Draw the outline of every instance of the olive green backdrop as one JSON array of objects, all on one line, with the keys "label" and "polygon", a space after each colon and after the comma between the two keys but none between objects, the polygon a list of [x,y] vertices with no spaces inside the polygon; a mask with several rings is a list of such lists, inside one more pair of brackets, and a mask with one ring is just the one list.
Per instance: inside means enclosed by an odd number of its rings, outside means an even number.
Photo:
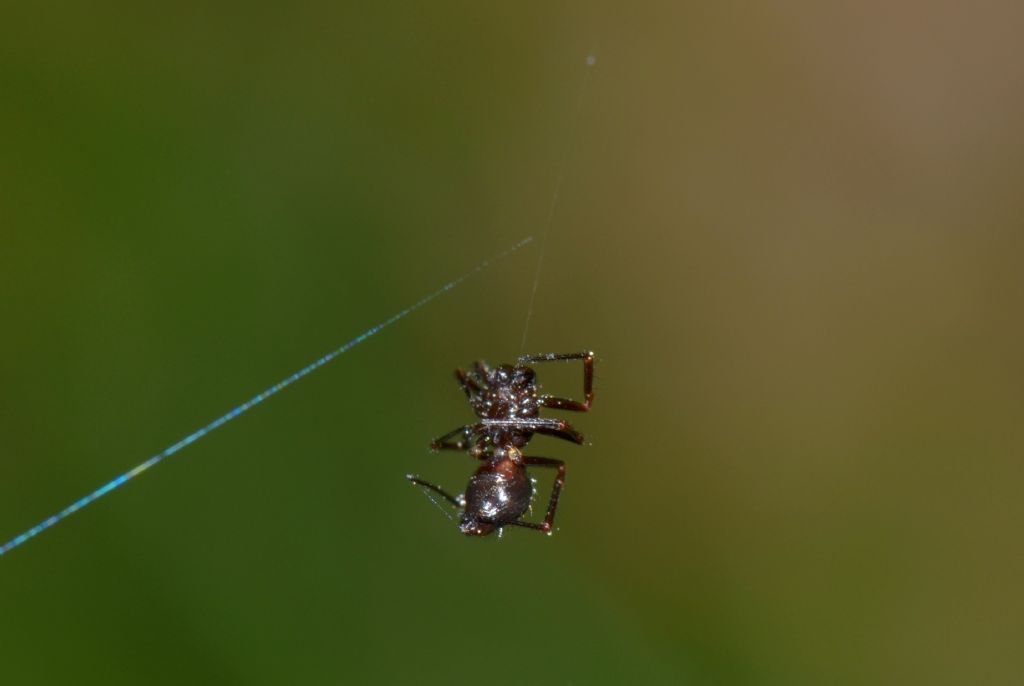
[{"label": "olive green backdrop", "polygon": [[[941,684],[1017,684],[1024,675],[1022,380],[1024,60],[1016,5],[868,1],[849,8],[811,3],[362,3],[29,3],[4,7],[0,30],[0,536],[4,541],[528,234],[539,240],[0,561],[0,677],[4,684]],[[596,400],[591,414],[573,418],[590,446],[536,439],[531,451],[568,460],[568,480],[554,537],[510,530],[502,539],[468,540],[402,477],[412,471],[459,491],[473,467],[467,456],[428,454],[429,439],[471,418],[450,371],[475,359],[511,360],[518,352],[555,179],[564,171],[526,346],[531,351],[598,351]],[[546,389],[578,394],[578,368],[541,369]],[[596,47],[598,59],[576,111],[587,53]]]}]

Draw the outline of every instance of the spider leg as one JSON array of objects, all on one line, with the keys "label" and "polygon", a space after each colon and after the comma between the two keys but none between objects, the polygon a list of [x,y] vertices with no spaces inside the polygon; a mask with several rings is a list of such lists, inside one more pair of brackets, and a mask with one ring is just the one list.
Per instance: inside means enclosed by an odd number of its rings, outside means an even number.
[{"label": "spider leg", "polygon": [[568,422],[558,422],[558,426],[554,427],[541,427],[534,429],[537,433],[548,435],[578,444],[582,445],[584,441],[584,436],[573,428]]},{"label": "spider leg", "polygon": [[560,493],[564,485],[565,477],[565,466],[563,461],[551,458],[524,456],[523,460],[525,465],[557,469],[557,472],[550,497],[547,512],[543,522],[539,523],[526,522],[521,520],[510,523],[513,525],[536,530],[550,534],[552,530],[559,499]]},{"label": "spider leg", "polygon": [[593,398],[593,369],[594,353],[590,351],[564,354],[553,353],[519,356],[518,363],[529,363],[578,360],[583,360],[583,388],[585,400],[582,402],[571,399],[545,395],[540,398],[540,404],[548,408],[584,412],[589,411]]},{"label": "spider leg", "polygon": [[590,401],[580,402],[572,399],[546,395],[542,395],[539,399],[540,405],[553,409],[581,412],[585,412],[589,410],[590,406]]},{"label": "spider leg", "polygon": [[[470,446],[470,440],[472,436],[483,428],[482,424],[469,425],[461,426],[431,441],[430,447],[431,451],[450,450],[466,451]],[[450,440],[459,434],[463,437],[456,441]]]},{"label": "spider leg", "polygon": [[411,474],[406,476],[407,480],[414,484],[430,490],[442,497],[456,508],[460,508],[464,506],[464,502],[448,493],[440,487],[425,481]]},{"label": "spider leg", "polygon": [[480,393],[482,389],[478,382],[474,377],[467,374],[462,368],[455,370],[455,375],[462,389],[465,393],[468,399],[472,400],[474,396]]},{"label": "spider leg", "polygon": [[488,386],[492,371],[491,367],[484,360],[479,360],[474,363],[474,374],[479,384],[483,386]]}]

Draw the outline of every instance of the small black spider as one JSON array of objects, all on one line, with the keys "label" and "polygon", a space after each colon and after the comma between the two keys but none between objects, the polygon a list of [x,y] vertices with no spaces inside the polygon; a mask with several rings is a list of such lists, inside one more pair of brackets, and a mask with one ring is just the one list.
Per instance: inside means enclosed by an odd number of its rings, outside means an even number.
[{"label": "small black spider", "polygon": [[[523,455],[522,450],[535,433],[547,434],[579,444],[583,444],[583,437],[565,421],[538,417],[541,407],[582,412],[589,410],[593,397],[593,352],[578,353],[521,356],[515,365],[504,364],[492,370],[485,362],[476,362],[471,373],[457,368],[455,375],[480,421],[475,424],[462,426],[432,441],[431,450],[463,450],[483,463],[470,479],[465,494],[455,498],[439,487],[409,474],[407,479],[440,495],[454,506],[463,510],[459,526],[465,535],[486,535],[509,524],[551,533],[560,492],[564,484],[565,468],[563,460]],[[539,394],[534,371],[527,363],[582,360],[584,401]],[[527,473],[527,466],[554,468],[557,472],[544,521],[540,524],[523,521],[522,517],[529,509],[533,494],[533,484]]]}]

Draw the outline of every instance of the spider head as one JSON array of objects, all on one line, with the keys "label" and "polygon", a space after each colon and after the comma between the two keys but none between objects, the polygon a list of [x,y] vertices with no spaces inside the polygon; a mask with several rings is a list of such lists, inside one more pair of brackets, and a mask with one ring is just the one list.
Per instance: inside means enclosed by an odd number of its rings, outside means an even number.
[{"label": "spider head", "polygon": [[510,387],[516,389],[524,389],[528,388],[534,384],[535,377],[535,373],[533,369],[529,367],[516,365],[516,366],[506,364],[499,367],[495,370],[495,379],[498,385]]},{"label": "spider head", "polygon": [[493,523],[482,521],[465,513],[461,518],[459,526],[461,532],[468,536],[482,536],[490,534],[496,527]]}]

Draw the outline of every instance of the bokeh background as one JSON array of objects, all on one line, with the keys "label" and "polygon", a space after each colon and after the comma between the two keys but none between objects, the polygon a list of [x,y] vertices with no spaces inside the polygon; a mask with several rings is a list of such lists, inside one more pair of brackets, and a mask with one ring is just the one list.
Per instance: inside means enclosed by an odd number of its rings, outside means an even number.
[{"label": "bokeh background", "polygon": [[[1024,10],[1013,2],[711,3],[60,3],[6,5],[0,35],[0,529],[5,540],[528,234],[538,240],[107,498],[0,560],[0,651],[4,684],[444,684],[1010,684],[1024,680],[1022,259],[1024,255]],[[427,441],[471,417],[450,371],[475,359],[509,360],[519,353],[540,245],[545,253],[527,345],[531,351],[598,351],[594,411],[574,419],[590,446],[537,439],[531,449],[569,462],[556,536],[513,530],[500,539],[468,540],[402,477],[412,471],[459,491],[473,466],[465,456],[428,454]],[[543,369],[547,390],[577,393],[578,368]],[[546,224],[556,177],[565,172],[558,206]],[[591,50],[599,58],[580,94]]]}]

